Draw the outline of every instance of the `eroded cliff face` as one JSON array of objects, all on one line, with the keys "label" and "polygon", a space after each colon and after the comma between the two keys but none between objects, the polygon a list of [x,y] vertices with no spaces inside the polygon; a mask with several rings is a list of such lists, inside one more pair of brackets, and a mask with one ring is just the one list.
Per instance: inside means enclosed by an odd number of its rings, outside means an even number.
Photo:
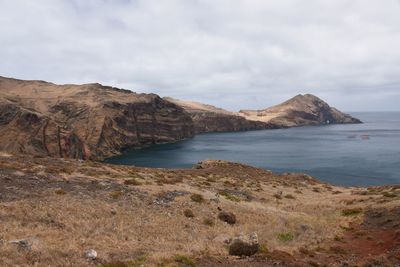
[{"label": "eroded cliff face", "polygon": [[24,81],[0,77],[0,150],[15,153],[86,159],[101,159],[118,154],[125,149],[179,140],[193,136],[194,130],[192,119],[182,108],[153,94],[137,94],[127,90],[118,89],[97,84],[75,85],[57,85],[41,81]]},{"label": "eroded cliff face", "polygon": [[180,106],[189,113],[193,121],[196,133],[217,132],[240,131],[270,129],[277,128],[276,125],[270,123],[259,121],[249,120],[242,116],[238,113],[232,112],[209,105],[191,101],[185,101],[167,97],[164,98],[164,99],[177,105]]},{"label": "eroded cliff face", "polygon": [[289,127],[309,125],[334,124],[361,123],[359,119],[353,117],[340,111],[335,108],[331,107],[325,102],[316,96],[310,94],[298,95],[281,104],[262,110],[242,110],[239,112],[245,119],[270,123],[280,127]]}]

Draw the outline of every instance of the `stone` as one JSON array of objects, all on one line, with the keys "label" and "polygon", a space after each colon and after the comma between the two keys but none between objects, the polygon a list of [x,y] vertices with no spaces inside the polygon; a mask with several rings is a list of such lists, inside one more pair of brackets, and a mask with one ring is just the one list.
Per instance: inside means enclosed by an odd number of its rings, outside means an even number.
[{"label": "stone", "polygon": [[218,217],[220,220],[225,222],[231,225],[235,224],[236,222],[236,218],[235,214],[234,214],[231,212],[221,211],[220,213],[219,211]]},{"label": "stone", "polygon": [[90,260],[95,260],[97,257],[97,253],[94,249],[90,249],[85,252],[85,257]]},{"label": "stone", "polygon": [[24,239],[22,239],[12,240],[8,242],[11,244],[17,245],[18,249],[25,250],[32,250],[33,248],[37,248],[38,244],[39,244],[39,240],[38,239],[33,237],[31,237]]},{"label": "stone", "polygon": [[252,234],[245,236],[246,235],[241,235],[232,239],[229,246],[229,255],[238,256],[249,256],[253,255],[258,252],[259,248],[259,244],[258,237],[256,233],[252,233]]}]

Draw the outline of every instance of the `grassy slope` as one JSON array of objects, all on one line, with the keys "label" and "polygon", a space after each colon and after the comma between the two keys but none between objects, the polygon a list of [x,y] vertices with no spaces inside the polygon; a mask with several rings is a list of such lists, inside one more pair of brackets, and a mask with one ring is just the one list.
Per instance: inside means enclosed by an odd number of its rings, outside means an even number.
[{"label": "grassy slope", "polygon": [[[360,188],[342,188],[321,183],[307,175],[297,174],[277,175],[267,171],[235,163],[212,161],[204,162],[195,169],[183,170],[154,169],[107,165],[93,162],[47,158],[15,157],[8,155],[0,155],[0,266],[97,266],[141,266],[191,266],[268,266],[278,262],[284,266],[305,266],[343,262],[359,264],[374,260],[389,264],[400,261],[399,246],[400,236],[399,225],[388,223],[386,218],[400,222],[400,187]],[[224,240],[239,234],[257,232],[261,245],[261,252],[251,258],[243,259],[229,256]],[[235,213],[237,218],[236,225],[229,225],[217,219],[219,209]],[[21,249],[7,241],[29,237],[33,242],[31,250]],[[92,248],[98,252],[98,259],[92,262],[85,259],[84,252]],[[194,194],[203,195],[204,201],[196,202],[190,197]],[[193,213],[193,218],[186,217],[183,212],[189,208]],[[385,219],[380,221],[370,219],[375,217]]]}]

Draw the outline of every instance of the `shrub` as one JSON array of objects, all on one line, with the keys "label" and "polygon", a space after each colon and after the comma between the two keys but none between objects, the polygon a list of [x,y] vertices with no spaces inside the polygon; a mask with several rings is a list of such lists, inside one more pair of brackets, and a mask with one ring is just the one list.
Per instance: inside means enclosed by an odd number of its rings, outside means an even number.
[{"label": "shrub", "polygon": [[193,194],[192,194],[190,198],[191,198],[191,200],[197,203],[201,203],[204,202],[204,197],[200,194],[195,194],[197,193]]},{"label": "shrub", "polygon": [[262,253],[264,254],[269,252],[268,248],[266,244],[260,244],[258,249],[258,253]]},{"label": "shrub", "polygon": [[194,266],[192,267],[196,266],[196,264],[195,260],[194,260],[187,256],[178,254],[179,255],[175,255],[174,260],[175,262],[183,264],[187,266]]},{"label": "shrub", "polygon": [[235,202],[240,202],[241,200],[240,198],[234,195],[224,191],[219,193],[222,195],[228,200]]},{"label": "shrub", "polygon": [[110,197],[114,198],[112,199],[117,199],[121,197],[123,194],[123,192],[119,190],[120,191],[115,191],[110,193]]},{"label": "shrub", "polygon": [[397,195],[393,193],[389,192],[384,192],[381,194],[385,197],[392,198],[397,197]]},{"label": "shrub", "polygon": [[284,196],[286,197],[284,198],[291,199],[296,199],[293,195],[289,194]]},{"label": "shrub", "polygon": [[138,186],[142,184],[142,183],[138,181],[134,178],[130,178],[132,179],[125,180],[124,183],[126,185],[131,185]]},{"label": "shrub", "polygon": [[204,218],[203,223],[204,224],[208,226],[214,226],[215,223],[213,219],[211,218]]},{"label": "shrub", "polygon": [[184,216],[189,218],[193,218],[194,216],[194,214],[192,210],[188,209],[187,209],[185,210],[184,211]]},{"label": "shrub", "polygon": [[354,216],[359,214],[362,213],[362,209],[360,208],[350,208],[352,209],[348,209],[342,210],[342,216]]},{"label": "shrub", "polygon": [[58,189],[56,189],[55,192],[56,194],[61,195],[65,195],[66,193],[66,191],[64,189],[60,188]]},{"label": "shrub", "polygon": [[279,233],[278,235],[278,239],[281,241],[285,242],[292,241],[294,239],[294,235],[290,232],[285,232],[287,233]]},{"label": "shrub", "polygon": [[218,218],[222,221],[232,225],[236,223],[236,217],[234,213],[230,212],[221,211],[218,215]]}]

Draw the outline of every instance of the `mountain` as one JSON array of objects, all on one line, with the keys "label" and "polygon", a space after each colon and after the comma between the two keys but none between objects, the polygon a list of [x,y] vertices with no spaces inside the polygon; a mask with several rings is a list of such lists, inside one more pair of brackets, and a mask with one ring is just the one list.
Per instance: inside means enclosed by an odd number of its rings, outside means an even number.
[{"label": "mountain", "polygon": [[154,94],[139,94],[98,84],[70,85],[58,85],[42,81],[26,81],[8,78],[0,77],[0,150],[5,152],[87,159],[101,159],[119,154],[125,148],[141,147],[152,144],[170,142],[194,136],[193,123],[189,115],[181,108],[170,102],[166,101]]},{"label": "mountain", "polygon": [[289,127],[309,125],[332,124],[361,123],[359,119],[353,117],[340,111],[335,108],[331,107],[325,102],[319,98],[311,94],[300,95],[300,94],[288,100],[281,104],[262,110],[242,110],[238,112],[246,119],[256,121],[265,122],[276,125],[278,127]]},{"label": "mountain", "polygon": [[169,97],[164,97],[164,99],[181,107],[190,114],[193,121],[196,133],[213,132],[240,131],[252,130],[269,129],[276,128],[275,125],[266,122],[251,120],[249,120],[238,113],[228,111],[214,106],[191,101],[185,101],[176,99]]}]

